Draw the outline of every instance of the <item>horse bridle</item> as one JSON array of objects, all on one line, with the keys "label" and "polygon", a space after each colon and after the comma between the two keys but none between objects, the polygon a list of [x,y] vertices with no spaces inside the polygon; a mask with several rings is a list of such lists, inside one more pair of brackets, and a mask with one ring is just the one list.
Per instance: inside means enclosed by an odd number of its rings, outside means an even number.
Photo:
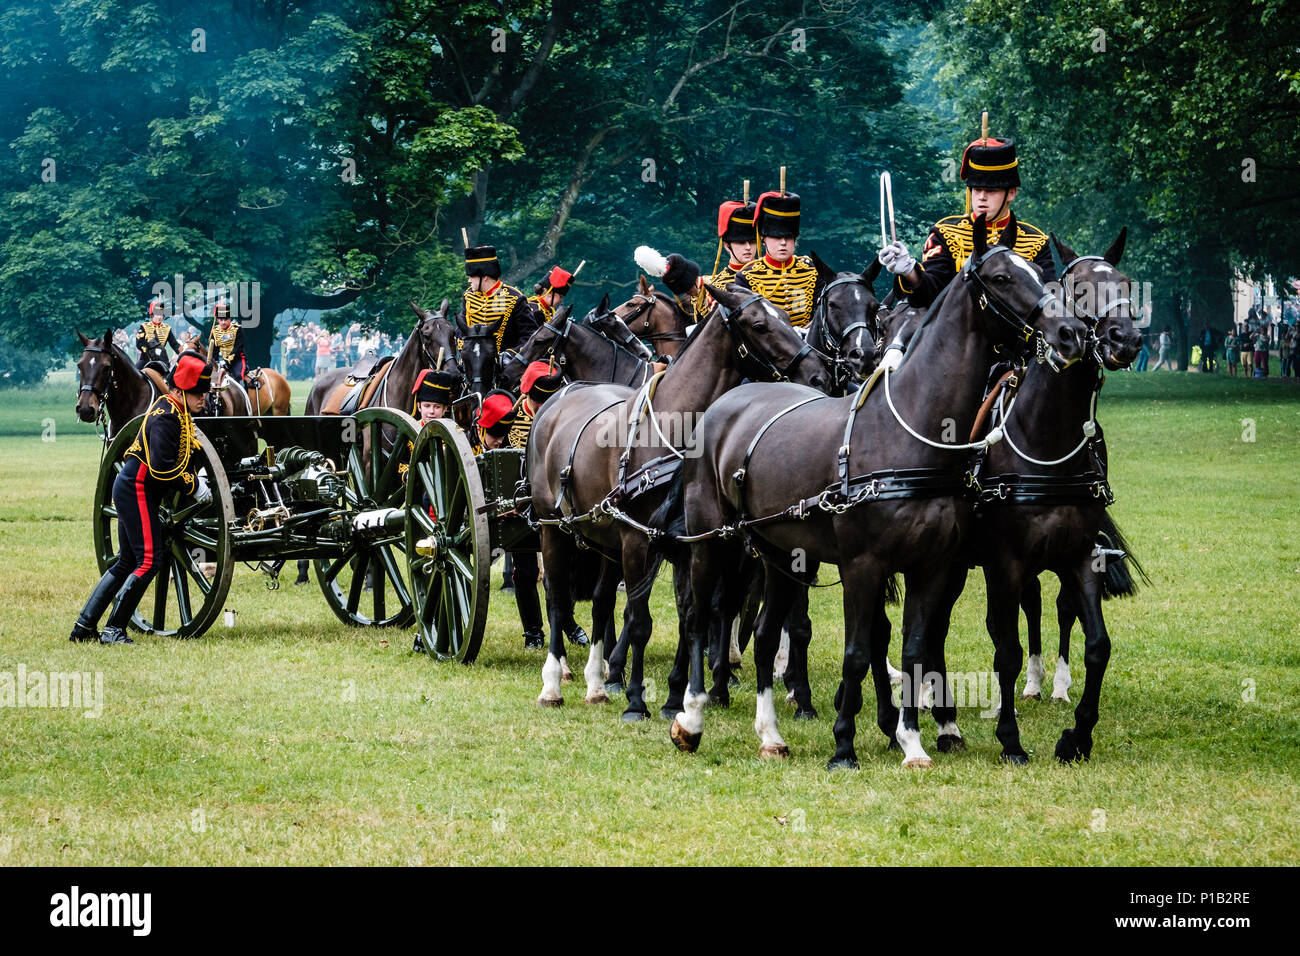
[{"label": "horse bridle", "polygon": [[739,356],[743,359],[750,359],[770,374],[773,380],[781,382],[790,381],[790,374],[804,358],[816,352],[812,345],[805,340],[801,348],[784,369],[780,369],[760,351],[756,349],[741,324],[734,322],[732,317],[741,313],[756,301],[764,298],[760,293],[753,293],[734,309],[729,308],[719,301],[715,303],[721,321],[735,342]]},{"label": "horse bridle", "polygon": [[962,281],[968,284],[973,302],[982,314],[990,314],[1011,327],[1019,339],[1027,346],[1029,342],[1036,341],[1038,361],[1045,362],[1058,370],[1067,364],[1050,344],[1042,333],[1034,328],[1032,324],[1056,296],[1047,289],[1030,310],[1027,317],[1022,317],[1000,299],[979,273],[979,269],[996,254],[1003,253],[1015,254],[1013,250],[1001,245],[994,245],[978,256],[969,258],[962,269]]},{"label": "horse bridle", "polygon": [[[553,336],[547,351],[548,357],[554,361],[556,365],[562,368],[567,364],[567,345],[571,329],[574,323],[571,314],[566,314],[562,330],[548,323],[543,327],[552,330]],[[593,330],[593,333],[610,344],[613,361],[612,372],[617,370],[618,357],[620,352],[627,356],[631,361],[634,369],[632,380],[636,378],[635,371],[650,364],[611,338]],[[556,354],[562,343],[566,349]]]},{"label": "horse bridle", "polygon": [[[100,401],[100,415],[104,414],[103,410],[107,400],[107,395],[115,386],[115,373],[111,359],[106,362],[108,370],[108,386],[101,392],[94,383],[90,385],[82,384],[78,391],[78,398],[82,392],[89,391]],[[108,350],[104,347],[86,346],[83,350],[83,355],[87,353],[108,354]],[[101,376],[97,373],[95,377],[96,381]]]},{"label": "horse bridle", "polygon": [[[653,293],[649,294],[639,293],[631,299],[640,303],[628,316],[619,315],[616,308],[613,313],[631,329],[632,323],[644,315],[644,329],[640,332],[632,331],[640,338],[651,342],[664,341],[686,341],[687,337],[684,331],[662,332],[655,333],[650,331],[651,325],[652,308],[659,299],[658,295]],[[674,307],[682,311],[679,303],[674,298]]]},{"label": "horse bridle", "polygon": [[820,348],[817,353],[831,366],[833,380],[832,387],[837,388],[849,382],[852,376],[847,360],[842,354],[843,344],[850,334],[860,329],[869,332],[874,340],[879,340],[879,329],[875,322],[875,313],[871,317],[872,321],[860,320],[851,324],[841,331],[833,343],[828,336],[828,292],[837,286],[853,284],[862,286],[871,291],[871,285],[859,275],[847,275],[838,277],[825,285],[818,297],[811,324],[817,327]]},{"label": "horse bridle", "polygon": [[1131,299],[1127,297],[1108,302],[1102,310],[1091,315],[1078,309],[1076,298],[1072,293],[1072,286],[1064,281],[1074,268],[1082,262],[1106,262],[1108,266],[1115,267],[1103,256],[1089,255],[1077,256],[1066,265],[1062,271],[1062,297],[1068,312],[1087,326],[1089,350],[1098,365],[1106,367],[1100,351],[1100,340],[1096,333],[1102,319],[1106,318],[1112,310],[1126,304],[1132,307]]}]

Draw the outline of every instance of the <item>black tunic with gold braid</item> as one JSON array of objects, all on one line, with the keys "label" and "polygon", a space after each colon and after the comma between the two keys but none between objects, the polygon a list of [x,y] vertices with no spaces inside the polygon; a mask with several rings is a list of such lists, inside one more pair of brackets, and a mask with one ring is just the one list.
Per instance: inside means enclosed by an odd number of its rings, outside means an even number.
[{"label": "black tunic with gold braid", "polygon": [[212,329],[211,338],[220,357],[230,371],[242,382],[247,372],[247,364],[241,327],[236,323],[232,322],[227,330],[222,330],[218,324]]},{"label": "black tunic with gold braid", "polygon": [[513,448],[526,448],[532,426],[535,413],[529,410],[528,400],[526,396],[520,398],[515,404],[511,414],[513,420],[508,432],[505,446]]},{"label": "black tunic with gold braid", "polygon": [[538,320],[523,293],[498,281],[487,293],[470,290],[465,291],[459,319],[468,326],[488,323],[504,319],[496,334],[498,353],[521,347],[539,326]]},{"label": "black tunic with gold braid", "polygon": [[811,259],[806,256],[795,256],[785,264],[778,264],[765,255],[745,265],[733,281],[761,295],[774,305],[788,313],[794,327],[806,327],[811,320],[815,304],[823,284]]},{"label": "black tunic with gold braid", "polygon": [[547,305],[542,299],[541,295],[529,296],[526,302],[533,312],[538,326],[549,323],[554,317],[555,309]]},{"label": "black tunic with gold braid", "polygon": [[148,361],[158,361],[169,364],[166,350],[169,346],[178,355],[182,349],[170,326],[164,322],[155,322],[151,320],[142,323],[136,334],[136,346],[140,354],[136,367],[141,367]]},{"label": "black tunic with gold braid", "polygon": [[[910,288],[905,277],[895,277],[895,290],[900,297],[905,297],[912,306],[922,308],[929,306],[941,290],[948,285],[970,257],[974,249],[973,232],[974,217],[970,215],[945,217],[934,225],[926,242],[920,263],[921,277],[916,289]],[[1017,218],[1017,236],[1014,251],[1043,268],[1045,282],[1055,280],[1055,268],[1048,245],[1048,236],[1036,227]],[[993,246],[1010,220],[1009,216],[989,225],[987,243]]]}]

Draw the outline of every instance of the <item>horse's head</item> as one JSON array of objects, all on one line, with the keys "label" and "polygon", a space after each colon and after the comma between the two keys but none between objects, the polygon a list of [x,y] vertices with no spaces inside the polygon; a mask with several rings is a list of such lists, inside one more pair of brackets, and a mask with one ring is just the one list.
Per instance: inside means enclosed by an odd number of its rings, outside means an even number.
[{"label": "horse's head", "polygon": [[1108,369],[1113,370],[1129,366],[1136,358],[1141,348],[1141,334],[1133,324],[1130,298],[1131,280],[1117,268],[1123,253],[1127,231],[1126,226],[1110,248],[1101,256],[1079,256],[1053,234],[1051,239],[1064,264],[1061,283],[1066,304],[1076,316],[1092,327],[1090,335],[1097,352],[1097,359]]},{"label": "horse's head", "polygon": [[877,344],[877,353],[880,358],[891,349],[896,349],[901,353],[905,351],[912,336],[923,320],[927,310],[910,305],[907,301],[903,300],[887,312],[878,313],[877,320],[880,335]]},{"label": "horse's head", "polygon": [[792,326],[788,315],[758,294],[743,294],[717,288],[706,283],[705,288],[717,304],[717,320],[722,322],[738,351],[746,375],[757,381],[792,381],[825,391],[832,386],[832,373],[823,358]]},{"label": "horse's head", "polygon": [[652,352],[669,357],[675,357],[687,341],[685,330],[692,319],[680,308],[672,297],[658,291],[641,275],[637,295],[613,309],[613,313],[639,338],[649,342]]},{"label": "horse's head", "polygon": [[650,361],[653,356],[650,350],[615,313],[608,310],[608,296],[602,302],[603,310],[595,310],[587,317],[586,324],[595,331],[621,346],[642,360]]},{"label": "horse's head", "polygon": [[504,319],[499,319],[492,322],[471,325],[462,338],[459,354],[459,364],[465,378],[468,391],[486,395],[495,385],[498,350],[496,335]]},{"label": "horse's head", "polygon": [[1015,215],[1001,234],[997,245],[988,246],[985,216],[976,219],[973,232],[973,252],[961,271],[961,282],[969,291],[976,314],[976,319],[994,344],[1008,349],[1017,357],[1022,357],[1034,342],[1039,359],[1058,369],[1084,357],[1088,327],[1068,313],[1059,298],[1045,287],[1040,268],[1013,251],[1017,235]]},{"label": "horse's head", "polygon": [[454,365],[456,358],[456,335],[455,328],[447,318],[450,301],[444,297],[437,311],[422,310],[410,303],[419,318],[415,330],[419,338],[422,354],[421,366],[441,371]]},{"label": "horse's head", "polygon": [[77,398],[76,411],[80,420],[86,423],[93,423],[98,419],[113,383],[113,338],[111,329],[107,329],[101,339],[91,339],[78,330],[77,334],[83,346],[83,352],[78,362],[79,389]]},{"label": "horse's head", "polygon": [[813,253],[811,257],[818,272],[822,290],[810,329],[813,344],[831,358],[835,365],[837,384],[843,384],[852,379],[862,380],[876,364],[877,314],[880,306],[873,289],[873,283],[882,267],[876,259],[861,273],[836,273]]}]

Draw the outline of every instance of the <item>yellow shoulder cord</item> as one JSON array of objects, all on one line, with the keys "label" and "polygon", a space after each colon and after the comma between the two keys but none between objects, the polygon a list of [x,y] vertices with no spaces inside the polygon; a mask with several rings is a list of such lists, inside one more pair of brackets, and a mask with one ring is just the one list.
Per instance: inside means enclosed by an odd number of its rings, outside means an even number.
[{"label": "yellow shoulder cord", "polygon": [[[141,426],[140,436],[144,461],[153,477],[160,481],[169,481],[177,478],[186,471],[193,448],[199,447],[197,441],[194,437],[194,424],[187,408],[176,408],[181,421],[179,443],[176,466],[161,472],[156,470],[151,460],[147,436],[147,419]],[[165,395],[162,400],[176,407]]]}]

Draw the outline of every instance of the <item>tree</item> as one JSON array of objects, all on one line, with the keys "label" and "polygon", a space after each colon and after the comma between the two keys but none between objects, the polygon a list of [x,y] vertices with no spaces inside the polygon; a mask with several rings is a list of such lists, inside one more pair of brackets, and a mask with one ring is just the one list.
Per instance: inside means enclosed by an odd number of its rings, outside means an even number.
[{"label": "tree", "polygon": [[[277,0],[214,5],[188,2],[141,5],[111,0],[32,3],[0,16],[0,137],[9,147],[0,158],[6,182],[23,184],[8,194],[8,214],[0,225],[0,295],[9,307],[0,335],[10,342],[56,343],[70,336],[72,320],[92,326],[138,322],[156,285],[178,275],[200,283],[259,283],[259,320],[243,317],[250,360],[268,359],[272,317],[285,308],[338,308],[376,290],[432,297],[456,262],[436,239],[440,211],[452,196],[468,191],[479,167],[522,154],[514,130],[484,109],[448,104],[428,81],[430,61],[438,55],[423,27],[442,6],[433,2],[332,4],[333,12],[313,12],[323,5]],[[392,303],[374,295],[370,317]]]}]

